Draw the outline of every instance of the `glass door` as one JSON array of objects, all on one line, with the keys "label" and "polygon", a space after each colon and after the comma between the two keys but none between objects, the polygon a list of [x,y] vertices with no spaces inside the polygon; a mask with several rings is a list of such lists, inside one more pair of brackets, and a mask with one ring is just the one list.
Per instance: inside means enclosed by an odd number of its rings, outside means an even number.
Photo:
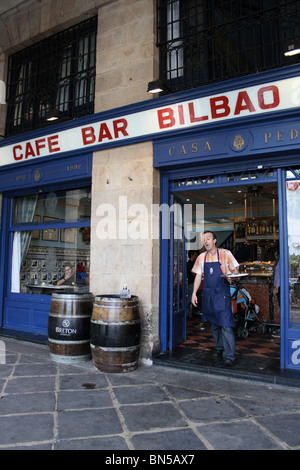
[{"label": "glass door", "polygon": [[170,233],[169,256],[169,338],[169,350],[174,349],[177,345],[186,340],[186,294],[187,290],[186,283],[182,281],[186,279],[186,260],[184,223],[185,219],[185,205],[171,193],[170,210]]},{"label": "glass door", "polygon": [[287,223],[288,259],[289,285],[289,294],[288,298],[289,310],[288,326],[287,353],[287,357],[288,367],[300,370],[300,170],[298,169],[287,170],[286,178]]}]

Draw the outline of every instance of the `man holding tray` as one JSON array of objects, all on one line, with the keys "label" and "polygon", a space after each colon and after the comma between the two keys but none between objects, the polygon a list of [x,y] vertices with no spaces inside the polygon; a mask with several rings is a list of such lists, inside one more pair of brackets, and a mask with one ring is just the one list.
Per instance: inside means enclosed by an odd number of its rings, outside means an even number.
[{"label": "man holding tray", "polygon": [[202,278],[204,282],[202,302],[202,322],[210,321],[213,335],[216,345],[216,354],[223,357],[225,365],[232,365],[235,359],[235,339],[233,329],[235,323],[231,307],[230,284],[226,278],[233,274],[238,274],[238,268],[239,264],[230,251],[225,249],[220,249],[216,248],[217,238],[213,232],[208,231],[204,233],[204,244],[206,251],[199,255],[192,269],[192,271],[196,274],[194,284],[192,299],[193,306],[197,307],[197,294]]}]

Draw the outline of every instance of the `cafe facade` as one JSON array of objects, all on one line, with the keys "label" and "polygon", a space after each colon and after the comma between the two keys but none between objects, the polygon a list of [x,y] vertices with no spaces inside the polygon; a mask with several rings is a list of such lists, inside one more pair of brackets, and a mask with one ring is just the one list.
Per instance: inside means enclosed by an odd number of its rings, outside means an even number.
[{"label": "cafe facade", "polygon": [[[152,338],[152,353],[169,351],[185,340],[186,314],[185,302],[170,302],[170,296],[176,297],[175,274],[169,267],[177,262],[187,249],[185,245],[197,231],[203,220],[197,221],[189,231],[182,225],[184,236],[179,238],[174,231],[174,217],[163,218],[162,205],[172,206],[176,200],[180,206],[188,205],[181,194],[201,195],[201,191],[241,187],[276,185],[275,212],[257,217],[262,220],[276,218],[274,229],[266,239],[270,243],[278,240],[280,248],[281,288],[281,307],[279,315],[274,321],[281,325],[281,368],[299,369],[300,355],[299,311],[297,289],[299,272],[297,266],[291,275],[291,259],[299,257],[299,148],[300,140],[299,107],[300,93],[299,66],[284,71],[262,74],[209,87],[144,102],[51,127],[51,132],[39,131],[1,141],[1,186],[2,198],[1,269],[4,282],[2,294],[2,329],[9,331],[17,330],[30,335],[47,335],[47,323],[51,297],[46,292],[47,285],[59,278],[64,261],[74,258],[77,270],[88,273],[90,277],[90,290],[96,294],[109,293],[103,281],[96,286],[93,276],[99,263],[109,263],[103,254],[101,258],[93,257],[93,244],[102,247],[110,247],[119,253],[131,247],[131,255],[151,243],[159,245],[159,282],[157,286],[158,310],[143,338]],[[105,157],[112,147],[121,156],[143,147],[145,143],[153,146],[153,166],[160,175],[160,201],[156,206],[160,220],[160,234],[155,233],[156,214],[146,213],[153,230],[147,231],[140,218],[142,204],[120,192],[115,203],[111,197],[104,199],[91,211],[92,189],[94,174],[98,170],[94,159]],[[127,284],[132,293],[138,293],[143,307],[143,289],[137,279],[144,274],[130,267],[120,275],[116,261],[111,257],[112,264],[116,264],[115,286],[110,282],[111,293],[116,294],[122,288],[121,281]],[[127,211],[125,225],[120,224],[120,208],[122,204]],[[103,185],[115,184],[108,169]],[[236,221],[240,224],[246,220],[237,210]],[[169,225],[168,237],[164,235],[165,224]],[[134,179],[134,173],[128,173],[127,180]],[[136,253],[134,263],[140,266]],[[109,277],[103,268],[103,278]]]},{"label": "cafe facade", "polygon": [[[102,81],[103,89],[96,86],[96,108],[92,114],[3,138],[0,142],[1,233],[0,276],[3,281],[0,294],[1,333],[47,340],[47,326],[53,286],[62,275],[66,262],[71,263],[82,279],[84,289],[96,295],[118,294],[125,284],[138,297],[142,328],[140,358],[150,364],[154,356],[174,350],[185,341],[187,332],[186,273],[185,264],[188,248],[202,249],[201,234],[208,229],[216,231],[222,245],[240,254],[240,263],[251,280],[243,281],[254,297],[256,291],[264,323],[280,327],[280,365],[282,369],[300,370],[300,295],[298,290],[300,271],[300,215],[299,211],[300,149],[299,105],[300,101],[300,66],[296,65],[245,76],[150,99],[146,94],[145,83],[153,77],[153,56],[148,66],[140,72],[142,76],[126,70],[127,75],[138,87],[138,93],[132,90],[129,80],[119,94],[113,87],[114,82],[107,70],[98,70],[96,80]],[[278,242],[280,251],[280,309],[270,296],[274,261],[268,254]],[[112,15],[112,6],[104,5],[98,16],[98,43],[109,48],[109,33],[105,27],[105,9]],[[154,54],[153,27],[138,30]],[[100,48],[103,62],[109,67],[112,63]],[[139,50],[141,63],[145,63],[145,47]],[[151,2],[147,2],[147,15],[152,18]]]}]

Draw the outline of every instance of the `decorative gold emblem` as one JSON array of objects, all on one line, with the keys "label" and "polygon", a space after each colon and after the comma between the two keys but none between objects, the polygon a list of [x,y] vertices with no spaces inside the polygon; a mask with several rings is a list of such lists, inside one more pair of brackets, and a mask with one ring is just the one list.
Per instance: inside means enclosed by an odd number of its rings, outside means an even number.
[{"label": "decorative gold emblem", "polygon": [[39,180],[41,177],[40,171],[38,170],[37,169],[34,175],[34,177],[35,181],[39,181]]},{"label": "decorative gold emblem", "polygon": [[240,150],[244,147],[245,143],[244,139],[243,139],[242,135],[236,135],[234,141],[233,140],[233,145],[236,150]]}]

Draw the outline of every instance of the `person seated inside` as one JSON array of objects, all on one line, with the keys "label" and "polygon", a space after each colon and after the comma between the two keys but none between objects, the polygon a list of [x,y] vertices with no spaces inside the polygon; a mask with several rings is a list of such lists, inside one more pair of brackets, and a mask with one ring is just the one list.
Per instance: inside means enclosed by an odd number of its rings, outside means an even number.
[{"label": "person seated inside", "polygon": [[85,284],[83,283],[81,278],[75,271],[72,265],[70,264],[65,264],[64,269],[65,272],[63,277],[59,280],[57,281],[56,285],[58,286],[62,285],[63,286],[69,286],[80,285]]}]

